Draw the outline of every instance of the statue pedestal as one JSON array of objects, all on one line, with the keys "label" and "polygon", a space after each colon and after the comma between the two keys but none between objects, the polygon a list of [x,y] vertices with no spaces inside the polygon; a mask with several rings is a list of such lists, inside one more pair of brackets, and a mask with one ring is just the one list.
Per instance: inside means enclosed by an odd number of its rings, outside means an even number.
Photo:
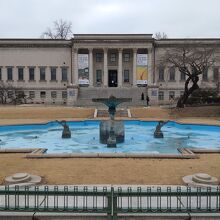
[{"label": "statue pedestal", "polygon": [[[123,121],[113,121],[113,124],[112,121],[108,120],[109,121],[101,121],[100,124],[100,143],[104,144],[108,144],[109,146],[107,147],[116,147],[116,144],[116,143],[122,143],[124,142],[124,125]],[[110,134],[111,128],[111,126],[114,132],[114,136],[115,138],[112,138]],[[116,142],[115,144],[115,142],[114,139],[116,139]]]},{"label": "statue pedestal", "polygon": [[163,138],[164,136],[163,137],[163,132],[161,131],[159,132],[154,132],[154,137],[157,138]]}]

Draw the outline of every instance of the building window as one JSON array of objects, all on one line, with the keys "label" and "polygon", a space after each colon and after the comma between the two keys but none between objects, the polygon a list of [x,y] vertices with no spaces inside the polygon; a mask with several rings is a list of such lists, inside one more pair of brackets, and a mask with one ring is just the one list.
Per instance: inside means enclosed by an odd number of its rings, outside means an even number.
[{"label": "building window", "polygon": [[220,81],[219,80],[219,68],[218,67],[214,67],[213,70],[213,80],[216,82]]},{"label": "building window", "polygon": [[170,67],[169,70],[169,80],[171,81],[175,81],[175,67]]},{"label": "building window", "polygon": [[209,80],[208,79],[208,68],[206,68],[203,73],[202,75],[202,79],[205,81]]},{"label": "building window", "polygon": [[180,79],[181,81],[185,81],[186,79],[186,73],[185,75],[182,71],[180,74]]},{"label": "building window", "polygon": [[67,98],[67,91],[62,91],[62,98],[65,99]]},{"label": "building window", "polygon": [[164,81],[164,67],[159,67],[159,81]]},{"label": "building window", "polygon": [[124,70],[124,81],[125,83],[129,83],[129,70]]},{"label": "building window", "polygon": [[44,67],[40,67],[40,81],[45,81],[46,79],[46,68]]},{"label": "building window", "polygon": [[124,53],[124,62],[129,62],[130,60],[130,53]]},{"label": "building window", "polygon": [[51,81],[56,81],[56,67],[51,67]]},{"label": "building window", "polygon": [[164,92],[163,91],[159,91],[158,95],[158,99],[161,101],[162,100],[164,100]]},{"label": "building window", "polygon": [[110,62],[116,62],[116,53],[111,53],[110,56]]},{"label": "building window", "polygon": [[171,100],[175,98],[175,91],[169,91],[169,100]]},{"label": "building window", "polygon": [[29,91],[29,96],[31,99],[35,98],[35,92],[33,91]]},{"label": "building window", "polygon": [[29,67],[29,79],[30,81],[34,81],[35,80],[34,71],[34,67]]},{"label": "building window", "polygon": [[41,91],[40,94],[41,99],[42,98],[46,98],[46,92],[45,91]]},{"label": "building window", "polygon": [[55,99],[56,97],[57,99],[57,92],[55,91],[51,91],[51,98]]},{"label": "building window", "polygon": [[0,82],[2,79],[2,70],[0,66]]},{"label": "building window", "polygon": [[23,81],[24,79],[24,68],[20,67],[18,69],[18,81]]},{"label": "building window", "polygon": [[102,62],[102,53],[96,53],[96,62]]},{"label": "building window", "polygon": [[102,82],[102,70],[96,70],[96,82],[97,84],[101,84]]},{"label": "building window", "polygon": [[12,81],[13,79],[13,68],[12,67],[8,67],[7,70],[7,79],[8,81]]},{"label": "building window", "polygon": [[62,81],[67,81],[67,68],[66,67],[62,67],[61,71],[62,69]]}]

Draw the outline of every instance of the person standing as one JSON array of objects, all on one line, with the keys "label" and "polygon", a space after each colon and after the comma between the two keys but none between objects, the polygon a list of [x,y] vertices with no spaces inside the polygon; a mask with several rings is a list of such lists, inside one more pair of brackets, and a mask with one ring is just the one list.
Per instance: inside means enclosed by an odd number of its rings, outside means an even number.
[{"label": "person standing", "polygon": [[146,99],[147,106],[149,106],[149,102],[150,100],[148,95],[147,94]]}]

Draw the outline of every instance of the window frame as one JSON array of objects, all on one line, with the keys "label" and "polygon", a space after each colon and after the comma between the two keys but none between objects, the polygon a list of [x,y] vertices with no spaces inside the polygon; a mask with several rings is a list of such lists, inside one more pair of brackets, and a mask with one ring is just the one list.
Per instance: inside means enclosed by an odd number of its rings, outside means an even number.
[{"label": "window frame", "polygon": [[186,74],[185,74],[181,72],[180,73],[180,81],[186,81]]},{"label": "window frame", "polygon": [[[68,81],[68,68],[66,67],[61,67],[61,81],[66,82]],[[64,78],[64,73],[66,74]],[[66,72],[63,71],[65,70]]]},{"label": "window frame", "polygon": [[173,91],[169,91],[169,100],[175,99],[175,91],[171,90]]},{"label": "window frame", "polygon": [[[124,69],[123,74],[123,82],[125,83],[129,83],[130,81],[130,73],[129,69]],[[127,73],[127,78],[125,77],[126,75]],[[126,79],[127,79],[127,80],[126,81]]]},{"label": "window frame", "polygon": [[[46,67],[39,67],[40,77],[40,81],[46,81]],[[43,76],[45,77],[42,77]]]},{"label": "window frame", "polygon": [[[62,99],[67,99],[67,91],[62,91]],[[65,94],[65,95],[64,96],[64,94]]]},{"label": "window frame", "polygon": [[176,76],[175,71],[175,67],[170,67],[169,70],[169,81],[173,81],[172,82],[176,81],[176,80],[175,77],[176,79],[175,74]]},{"label": "window frame", "polygon": [[52,99],[56,99],[57,97],[57,91],[51,91],[51,97]]},{"label": "window frame", "polygon": [[[35,81],[35,67],[29,67],[29,81]],[[32,73],[32,71],[33,71],[33,72]]]},{"label": "window frame", "polygon": [[[216,82],[217,81],[218,82],[220,78],[219,73],[219,67],[213,67],[213,81]],[[216,70],[218,71],[215,71]]]},{"label": "window frame", "polygon": [[35,97],[35,91],[29,91],[29,97],[32,99],[36,98]]},{"label": "window frame", "polygon": [[[24,67],[18,67],[18,81],[24,81]],[[23,70],[22,71],[22,72],[19,71]],[[22,77],[21,78],[21,76],[22,76]]]},{"label": "window frame", "polygon": [[[46,97],[46,91],[40,91],[40,97],[41,99],[45,99]],[[44,92],[44,96],[43,94]]]},{"label": "window frame", "polygon": [[208,68],[206,68],[202,74],[202,80],[204,81],[208,81]]},{"label": "window frame", "polygon": [[111,52],[113,53],[110,53],[110,61],[111,63],[115,63],[117,59],[117,54],[115,52]]},{"label": "window frame", "polygon": [[[13,81],[13,67],[7,67],[7,81]],[[12,71],[9,71],[10,70]],[[10,77],[9,78],[9,76],[10,76]]]},{"label": "window frame", "polygon": [[50,67],[51,77],[51,81],[57,81],[57,67]]},{"label": "window frame", "polygon": [[[124,53],[123,56],[123,61],[126,62],[130,62],[131,58],[131,53],[127,52],[128,53]],[[128,55],[128,56],[127,57],[127,55]]]},{"label": "window frame", "polygon": [[[163,66],[159,67],[158,74],[158,81],[166,81],[164,80],[165,78],[165,67],[161,67]],[[161,75],[161,72],[163,74]],[[164,77],[160,77],[162,76],[163,76]]]},{"label": "window frame", "polygon": [[[103,78],[102,74],[102,70],[101,69],[97,69],[96,72],[96,84],[102,84],[102,78]],[[100,74],[100,77],[97,76]],[[97,80],[100,79],[100,81]]]},{"label": "window frame", "polygon": [[[160,101],[164,101],[164,91],[159,91],[158,94],[158,100]],[[162,94],[162,95],[161,96],[161,94]],[[162,97],[162,98],[161,99],[161,97]]]},{"label": "window frame", "polygon": [[96,52],[96,62],[102,62],[103,57],[103,53],[99,52]]}]

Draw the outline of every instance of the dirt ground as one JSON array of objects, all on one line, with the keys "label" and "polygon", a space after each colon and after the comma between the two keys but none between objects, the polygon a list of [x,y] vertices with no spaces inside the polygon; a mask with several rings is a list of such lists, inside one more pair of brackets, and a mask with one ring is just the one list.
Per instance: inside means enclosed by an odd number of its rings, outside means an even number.
[{"label": "dirt ground", "polygon": [[[133,159],[123,158],[119,159],[101,158],[91,158],[83,159],[77,158],[55,159],[30,159],[24,158],[24,154],[10,154],[0,153],[0,160],[1,167],[0,172],[0,181],[2,182],[6,176],[19,172],[28,172],[32,174],[36,174],[44,177],[44,183],[49,184],[135,184],[139,185],[144,184],[182,184],[182,177],[191,174],[198,172],[205,172],[220,179],[220,154],[202,154],[199,159]],[[44,122],[57,119],[81,120],[83,118],[93,118],[94,109],[73,108],[63,107],[0,107],[0,124],[35,123]],[[158,118],[167,119],[175,119],[179,121],[201,123],[220,124],[220,107],[202,108],[201,109],[191,108],[185,109],[180,112],[173,112],[169,109],[153,108],[137,108],[131,109],[133,117],[150,120],[154,120]]]},{"label": "dirt ground", "polygon": [[201,155],[200,159],[125,159],[91,158],[83,159],[79,158],[57,159],[30,159],[24,158],[22,154],[0,154],[0,161],[1,167],[0,176],[0,180],[3,181],[5,177],[17,172],[30,172],[28,173],[39,175],[44,177],[44,183],[49,184],[133,184],[137,185],[148,184],[163,184],[167,185],[171,184],[175,185],[182,184],[182,178],[183,176],[199,172],[204,172],[214,176],[220,179],[220,154]]}]

